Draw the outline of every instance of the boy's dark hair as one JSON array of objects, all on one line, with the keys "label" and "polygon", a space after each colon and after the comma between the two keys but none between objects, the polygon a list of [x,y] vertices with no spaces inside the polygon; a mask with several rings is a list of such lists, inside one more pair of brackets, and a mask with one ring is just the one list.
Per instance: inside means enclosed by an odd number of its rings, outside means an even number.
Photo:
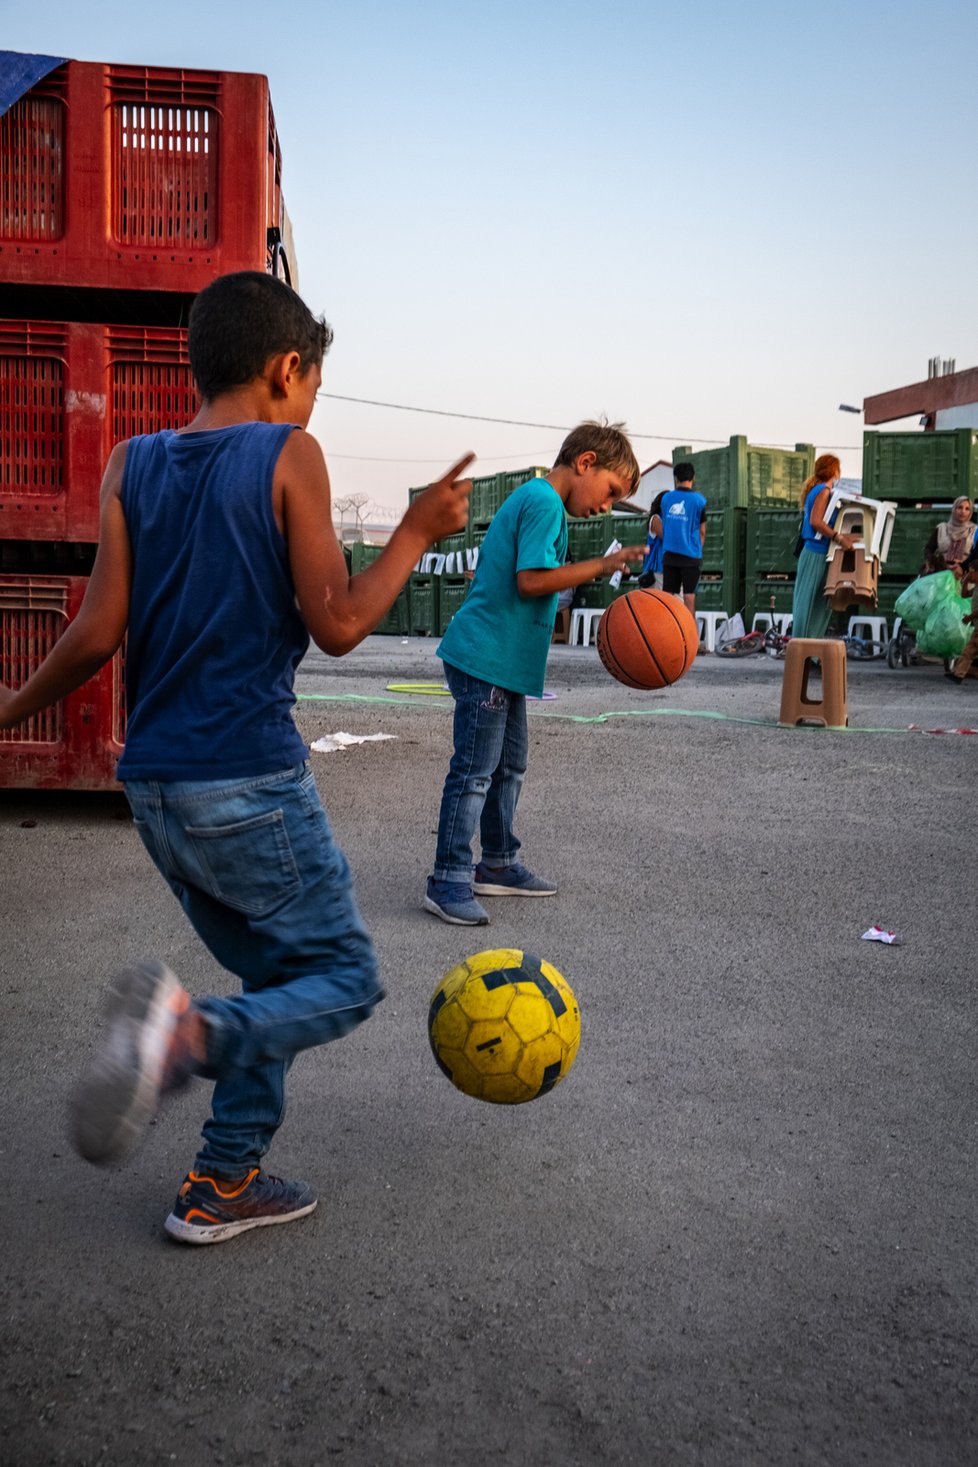
[{"label": "boy's dark hair", "polygon": [[687,461],[673,465],[674,483],[681,483],[692,482],[695,477],[695,469],[693,464]]},{"label": "boy's dark hair", "polygon": [[587,452],[594,452],[596,456],[595,467],[616,471],[630,479],[630,493],[638,486],[640,475],[639,466],[625,431],[625,424],[594,420],[587,420],[576,427],[565,439],[556,458],[554,467],[565,465],[572,466],[580,455]]},{"label": "boy's dark hair", "polygon": [[196,295],[189,319],[188,344],[192,372],[202,398],[208,401],[261,375],[270,357],[294,351],[299,354],[303,372],[321,363],[333,339],[332,330],[322,317],[316,318],[297,294],[283,282],[256,270],[220,276]]}]

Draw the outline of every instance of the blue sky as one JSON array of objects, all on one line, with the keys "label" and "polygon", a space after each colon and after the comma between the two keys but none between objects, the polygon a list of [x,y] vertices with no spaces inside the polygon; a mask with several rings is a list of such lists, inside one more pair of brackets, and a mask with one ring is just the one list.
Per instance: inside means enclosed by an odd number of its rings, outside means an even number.
[{"label": "blue sky", "polygon": [[643,465],[670,456],[672,446],[746,435],[753,442],[841,447],[844,473],[861,473],[861,422],[837,406],[923,377],[933,354],[978,366],[975,287],[978,14],[971,7],[827,0],[810,10],[778,0],[753,4],[515,3],[312,4],[99,4],[88,9],[55,0],[33,8],[0,0],[3,46],[86,59],[267,73],[283,149],[285,195],[295,229],[303,296],[335,326],[324,389],[347,396],[555,425],[554,430],[507,427],[323,399],[311,425],[327,451],[335,494],[363,493],[392,506],[466,448],[478,451],[477,473],[552,461],[564,425],[601,413],[628,421]]}]

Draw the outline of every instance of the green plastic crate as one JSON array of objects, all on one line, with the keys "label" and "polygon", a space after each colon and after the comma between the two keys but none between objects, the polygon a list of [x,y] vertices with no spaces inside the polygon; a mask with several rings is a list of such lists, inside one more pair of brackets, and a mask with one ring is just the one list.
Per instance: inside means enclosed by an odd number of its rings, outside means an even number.
[{"label": "green plastic crate", "polygon": [[409,584],[409,615],[411,635],[436,635],[438,628],[438,578],[430,575],[412,574]]},{"label": "green plastic crate", "polygon": [[444,634],[450,622],[467,595],[471,583],[466,578],[439,577],[438,598],[438,635]]},{"label": "green plastic crate", "polygon": [[965,428],[943,431],[906,433],[884,433],[869,431],[864,432],[862,489],[865,496],[881,499],[946,502],[964,494],[975,500],[978,495],[978,430]]},{"label": "green plastic crate", "polygon": [[610,585],[610,578],[603,577],[579,588],[575,604],[585,608],[605,608],[620,596],[638,587],[636,578],[624,579],[616,589]]},{"label": "green plastic crate", "polygon": [[707,533],[702,562],[702,574],[718,575],[732,585],[743,580],[746,542],[747,511],[736,507],[716,511],[708,510],[705,517]]},{"label": "green plastic crate", "polygon": [[355,541],[349,548],[350,554],[350,570],[353,575],[357,574],[379,557],[384,547]]},{"label": "green plastic crate", "polygon": [[804,484],[814,468],[815,450],[812,444],[799,444],[792,450],[750,445],[744,436],[734,436],[727,447],[696,451],[687,445],[673,448],[672,463],[691,462],[695,470],[695,488],[707,498],[709,509],[758,507],[764,505],[798,506]]},{"label": "green plastic crate", "polygon": [[759,507],[747,511],[746,534],[745,576],[750,583],[769,575],[788,574],[792,576],[796,573],[797,565],[794,549],[801,526],[801,512],[799,508],[785,509]]},{"label": "green plastic crate", "polygon": [[924,547],[936,526],[950,518],[951,511],[950,506],[939,508],[927,508],[907,507],[901,504],[896,511],[888,555],[883,567],[883,574],[889,577],[914,577],[919,574],[923,561]]},{"label": "green plastic crate", "polygon": [[787,578],[763,577],[746,582],[744,601],[745,605],[744,620],[748,630],[754,615],[759,612],[768,613],[771,609],[771,597],[774,596],[774,610],[779,613],[789,613],[793,610],[794,577]]},{"label": "green plastic crate", "polygon": [[509,495],[529,479],[546,474],[549,470],[537,467],[529,468],[473,478],[469,507],[469,524],[483,527],[488,524]]},{"label": "green plastic crate", "polygon": [[887,617],[888,621],[892,624],[895,604],[900,595],[916,578],[915,576],[905,577],[884,575],[880,580],[878,586],[878,599],[877,606],[878,614]]},{"label": "green plastic crate", "polygon": [[407,636],[411,634],[410,600],[410,590],[408,585],[399,594],[391,609],[374,630],[376,634],[382,635]]},{"label": "green plastic crate", "polygon": [[742,607],[742,581],[732,582],[724,577],[712,575],[700,576],[695,595],[696,609],[702,611],[726,611],[728,615],[734,615]]},{"label": "green plastic crate", "polygon": [[576,561],[602,557],[616,537],[623,546],[644,546],[648,531],[648,521],[645,515],[621,515],[607,514],[589,517],[568,517],[568,553]]}]

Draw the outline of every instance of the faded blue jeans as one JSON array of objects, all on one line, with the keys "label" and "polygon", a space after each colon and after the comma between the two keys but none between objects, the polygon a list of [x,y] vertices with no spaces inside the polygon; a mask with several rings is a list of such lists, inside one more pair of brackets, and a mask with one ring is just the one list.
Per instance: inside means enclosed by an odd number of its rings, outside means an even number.
[{"label": "faded blue jeans", "polygon": [[476,679],[445,661],[445,676],[455,701],[454,722],[454,751],[442,795],[434,873],[434,878],[471,885],[473,878],[472,840],[478,826],[481,836],[482,859],[491,866],[512,865],[521,846],[513,831],[516,806],[527,768],[528,740],[525,696]]},{"label": "faded blue jeans", "polygon": [[218,961],[242,980],[242,995],[205,998],[197,1005],[208,1019],[207,1075],[215,1079],[211,1116],[205,1124],[195,1168],[230,1178],[242,1178],[263,1157],[285,1115],[285,1078],[295,1053],[343,1036],[364,1019],[383,996],[371,943],[355,903],[349,866],[333,838],[309,765],[248,779],[196,782],[127,781],[125,789],[137,830],[150,855],[180,901],[192,925]]}]

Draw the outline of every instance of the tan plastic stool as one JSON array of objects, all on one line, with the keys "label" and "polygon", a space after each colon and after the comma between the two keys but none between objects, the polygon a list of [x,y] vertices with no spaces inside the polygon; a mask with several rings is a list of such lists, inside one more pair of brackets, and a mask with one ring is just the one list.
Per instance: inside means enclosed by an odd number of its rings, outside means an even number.
[{"label": "tan plastic stool", "polygon": [[[828,639],[794,638],[787,643],[779,722],[783,727],[812,722],[828,727],[842,727],[848,725],[846,648],[844,642]],[[817,661],[821,667],[821,698],[817,700],[808,697],[808,682],[812,664]]]},{"label": "tan plastic stool", "polygon": [[552,639],[554,643],[568,644],[571,614],[569,608],[557,611]]}]

